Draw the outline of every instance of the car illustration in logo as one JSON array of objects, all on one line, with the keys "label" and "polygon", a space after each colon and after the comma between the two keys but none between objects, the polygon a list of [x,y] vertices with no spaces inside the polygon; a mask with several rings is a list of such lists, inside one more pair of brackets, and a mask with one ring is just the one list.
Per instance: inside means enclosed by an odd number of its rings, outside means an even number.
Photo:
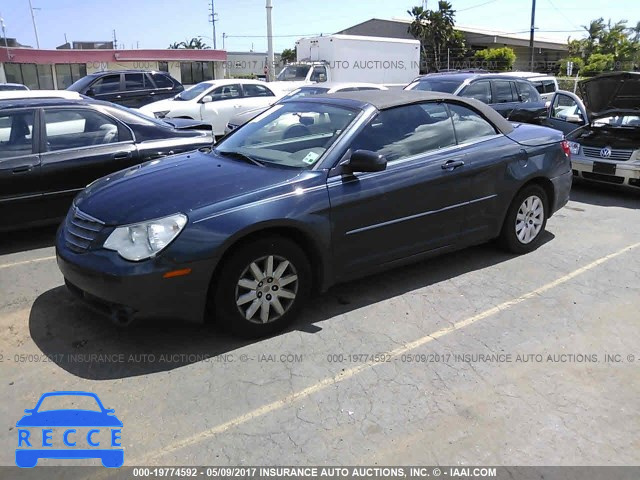
[{"label": "car illustration in logo", "polygon": [[[124,450],[121,444],[121,431],[123,424],[114,414],[114,410],[105,408],[97,395],[89,392],[74,391],[47,392],[42,395],[34,408],[25,410],[26,414],[15,424],[18,428],[18,446],[16,450],[16,465],[25,468],[35,467],[39,458],[58,459],[81,459],[100,458],[103,465],[109,468],[117,468],[124,464]],[[94,409],[45,409],[43,402],[51,403],[57,397],[65,397],[65,400],[80,401],[90,405]]]}]

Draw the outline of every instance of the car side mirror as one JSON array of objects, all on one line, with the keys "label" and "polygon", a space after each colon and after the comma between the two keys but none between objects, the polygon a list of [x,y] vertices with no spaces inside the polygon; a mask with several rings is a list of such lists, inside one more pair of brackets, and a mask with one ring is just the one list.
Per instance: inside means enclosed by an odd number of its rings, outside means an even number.
[{"label": "car side mirror", "polygon": [[85,95],[92,97],[95,96],[95,90],[93,88],[90,88],[86,91]]},{"label": "car side mirror", "polygon": [[201,103],[209,103],[213,101],[213,99],[211,95],[206,95],[201,99]]},{"label": "car side mirror", "polygon": [[387,165],[387,160],[385,156],[369,150],[356,150],[351,156],[347,163],[343,164],[347,173],[368,172],[377,172],[385,170]]}]

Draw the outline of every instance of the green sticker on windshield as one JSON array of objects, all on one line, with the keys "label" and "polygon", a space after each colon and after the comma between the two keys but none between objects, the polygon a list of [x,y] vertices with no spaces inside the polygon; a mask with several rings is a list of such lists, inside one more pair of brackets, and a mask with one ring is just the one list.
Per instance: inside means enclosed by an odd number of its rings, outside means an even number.
[{"label": "green sticker on windshield", "polygon": [[314,152],[309,152],[303,159],[302,161],[307,164],[312,164],[316,161],[319,156],[320,155]]}]

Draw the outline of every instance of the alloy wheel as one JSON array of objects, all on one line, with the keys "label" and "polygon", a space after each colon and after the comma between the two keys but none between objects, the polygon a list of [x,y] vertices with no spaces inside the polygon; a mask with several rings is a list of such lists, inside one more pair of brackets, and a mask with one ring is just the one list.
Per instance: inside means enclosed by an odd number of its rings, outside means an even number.
[{"label": "alloy wheel", "polygon": [[298,289],[298,274],[294,265],[282,256],[270,255],[255,260],[248,265],[241,274],[236,286],[235,293],[236,306],[244,318],[252,323],[263,324],[274,322],[284,315],[291,307],[295,301]]},{"label": "alloy wheel", "polygon": [[518,240],[523,244],[529,244],[537,237],[541,230],[544,222],[544,205],[542,201],[538,196],[533,195],[526,198],[521,205],[516,216],[515,229]]}]

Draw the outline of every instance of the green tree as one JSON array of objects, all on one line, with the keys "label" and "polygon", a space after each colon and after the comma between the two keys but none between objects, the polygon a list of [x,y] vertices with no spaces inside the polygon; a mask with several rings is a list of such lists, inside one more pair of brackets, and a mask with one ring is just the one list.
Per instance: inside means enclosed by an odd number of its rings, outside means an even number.
[{"label": "green tree", "polygon": [[574,76],[580,71],[581,71],[584,66],[584,62],[581,57],[573,56],[575,57],[569,57],[562,59],[557,62],[557,67],[559,68],[559,72],[560,76],[566,75],[567,69],[567,62],[573,62],[573,66],[572,75]]},{"label": "green tree", "polygon": [[475,61],[481,64],[482,67],[492,70],[507,71],[511,70],[516,59],[516,55],[513,49],[509,47],[486,49],[475,52]]},{"label": "green tree", "polygon": [[421,58],[425,71],[437,71],[446,67],[447,54],[451,62],[451,53],[455,53],[455,60],[465,56],[467,50],[464,38],[460,32],[455,32],[454,23],[455,12],[448,1],[440,0],[436,11],[417,6],[406,12],[413,18],[408,28],[408,32],[421,42]]},{"label": "green tree", "polygon": [[210,47],[203,42],[202,37],[194,37],[194,38],[180,42],[175,42],[169,45],[169,49],[210,49]]},{"label": "green tree", "polygon": [[284,49],[281,54],[281,59],[284,64],[291,63],[296,61],[297,55],[296,49],[294,46],[294,49]]},{"label": "green tree", "polygon": [[607,54],[595,53],[589,57],[589,62],[581,69],[581,74],[585,76],[592,76],[600,74],[607,71],[613,71],[615,64],[614,54]]}]

